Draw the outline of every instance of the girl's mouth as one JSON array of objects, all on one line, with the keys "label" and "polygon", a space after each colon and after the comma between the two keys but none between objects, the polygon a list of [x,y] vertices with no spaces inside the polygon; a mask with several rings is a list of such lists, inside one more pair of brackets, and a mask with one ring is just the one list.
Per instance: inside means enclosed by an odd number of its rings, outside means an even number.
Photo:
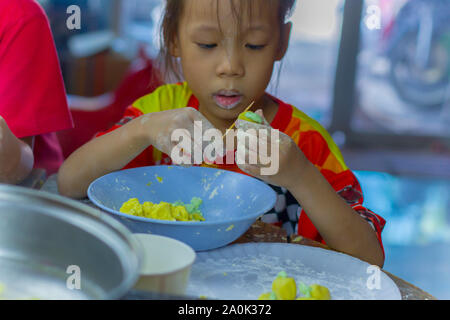
[{"label": "girl's mouth", "polygon": [[238,105],[242,100],[243,95],[239,94],[214,94],[213,97],[216,104],[221,108],[228,110],[232,109]]}]

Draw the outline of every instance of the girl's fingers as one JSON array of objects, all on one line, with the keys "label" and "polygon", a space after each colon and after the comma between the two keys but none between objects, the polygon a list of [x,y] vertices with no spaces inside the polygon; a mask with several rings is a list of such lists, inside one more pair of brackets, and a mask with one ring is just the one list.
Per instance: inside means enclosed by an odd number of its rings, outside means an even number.
[{"label": "girl's fingers", "polygon": [[252,130],[239,130],[237,136],[238,144],[244,144],[250,149],[255,151],[260,149],[267,150],[269,147],[271,151],[273,148],[272,143],[280,143],[280,135],[278,130],[272,129],[270,130],[258,130],[260,131]]},{"label": "girl's fingers", "polygon": [[274,159],[273,159],[269,153],[265,152],[258,152],[254,150],[251,150],[241,145],[237,147],[235,159],[236,160],[236,164],[241,165],[245,164],[246,165],[257,168],[263,168],[269,166]]},{"label": "girl's fingers", "polygon": [[[201,133],[201,137],[196,137],[200,139],[197,144],[201,144],[201,149],[203,154],[208,145],[212,145],[216,151],[218,157],[222,157],[226,154],[223,145],[222,136],[221,132],[210,123],[208,119],[201,114],[201,113],[194,109],[194,111],[191,111],[189,114],[193,124],[193,128],[198,132]],[[203,142],[203,137],[207,137],[210,141]],[[194,135],[191,136],[194,137]]]},{"label": "girl's fingers", "polygon": [[267,125],[254,123],[239,119],[238,119],[236,123],[236,126],[238,130],[238,134],[240,133],[249,135],[250,136],[256,136],[261,139],[265,139],[266,141],[270,142],[271,136],[276,134],[275,131],[279,131]]},{"label": "girl's fingers", "polygon": [[263,111],[262,109],[257,109],[255,113],[262,117],[263,121],[264,124],[268,126],[270,126],[270,125],[267,121],[264,116]]},{"label": "girl's fingers", "polygon": [[261,171],[260,167],[253,165],[245,164],[245,163],[243,164],[238,164],[238,167],[244,172],[252,176],[259,177],[261,177]]},{"label": "girl's fingers", "polygon": [[171,158],[174,164],[179,165],[192,165],[193,163],[191,154],[179,145],[178,144],[173,146],[171,153]]},{"label": "girl's fingers", "polygon": [[265,124],[260,124],[244,120],[240,119],[238,119],[235,124],[236,126],[236,128],[243,130],[253,129],[258,130],[264,129],[266,130],[271,129],[270,124],[269,126]]},{"label": "girl's fingers", "polygon": [[[185,162],[187,161],[191,164],[201,164],[205,159],[203,158],[207,157],[210,162],[215,160],[223,151],[222,148],[215,146],[216,139],[212,142],[204,143],[200,131],[196,135],[191,127],[191,130],[184,128],[176,131],[173,136],[174,140],[172,146],[177,148],[171,152],[175,152],[175,156],[179,158],[179,154],[183,154],[186,159],[182,160]],[[214,155],[212,160],[208,158],[211,158],[211,154]],[[185,160],[189,157],[189,161]],[[207,149],[208,145],[210,147]],[[217,134],[220,135],[220,132]]]}]

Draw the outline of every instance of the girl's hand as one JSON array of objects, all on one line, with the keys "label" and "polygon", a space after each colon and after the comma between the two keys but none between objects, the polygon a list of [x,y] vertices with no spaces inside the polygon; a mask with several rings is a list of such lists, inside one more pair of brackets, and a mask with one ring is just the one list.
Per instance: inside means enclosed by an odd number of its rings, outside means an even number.
[{"label": "girl's hand", "polygon": [[[220,138],[220,133],[200,112],[193,108],[189,107],[164,111],[144,115],[139,118],[144,125],[150,144],[171,157],[174,164],[201,164],[206,145],[203,141],[203,135],[206,130],[213,129],[219,133],[217,138]],[[219,155],[223,156],[223,147],[218,146],[217,150]]]},{"label": "girl's hand", "polygon": [[[208,120],[193,108],[181,108],[177,109],[146,114],[135,118],[119,128],[92,140],[80,147],[67,158],[61,167],[58,174],[58,190],[60,194],[73,198],[85,198],[90,183],[99,177],[111,172],[121,169],[147,148],[151,146],[170,156],[174,164],[194,164],[193,160],[202,160],[203,148],[196,147],[197,143],[202,145],[202,135],[196,139],[195,133],[199,134],[200,125],[203,131],[213,127]],[[179,145],[183,145],[187,150],[182,155]],[[185,135],[184,139],[180,139],[179,134]],[[193,149],[196,154],[191,154]]]},{"label": "girl's hand", "polygon": [[[236,154],[236,162],[241,170],[251,175],[261,179],[273,185],[284,187],[288,189],[299,183],[298,179],[307,166],[309,162],[292,138],[280,131],[273,129],[264,117],[261,109],[255,112],[262,117],[264,122],[263,124],[252,123],[247,121],[239,120],[236,123],[236,127],[246,134],[238,134],[238,146]],[[256,164],[249,161],[253,158],[258,160]],[[256,129],[256,137],[253,130],[247,129]],[[258,143],[248,143],[253,140]],[[242,159],[245,159],[245,164],[242,164]]]}]

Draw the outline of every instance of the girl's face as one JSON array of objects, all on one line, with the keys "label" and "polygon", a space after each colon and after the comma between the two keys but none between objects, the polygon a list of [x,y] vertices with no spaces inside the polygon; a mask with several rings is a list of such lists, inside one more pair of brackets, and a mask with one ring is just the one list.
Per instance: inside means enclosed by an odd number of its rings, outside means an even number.
[{"label": "girl's face", "polygon": [[[226,0],[185,0],[185,5],[179,26],[178,34],[170,49],[172,55],[180,58],[184,77],[195,96],[199,99],[201,111],[212,121],[225,123],[236,119],[239,114],[253,101],[258,101],[255,105],[259,108],[268,102],[264,98],[265,91],[271,78],[275,61],[282,59],[287,48],[290,29],[290,24],[284,25],[283,33],[281,33],[278,17],[278,1],[256,0],[247,1],[233,0],[235,8]],[[239,21],[236,15],[234,9],[238,9]]]}]

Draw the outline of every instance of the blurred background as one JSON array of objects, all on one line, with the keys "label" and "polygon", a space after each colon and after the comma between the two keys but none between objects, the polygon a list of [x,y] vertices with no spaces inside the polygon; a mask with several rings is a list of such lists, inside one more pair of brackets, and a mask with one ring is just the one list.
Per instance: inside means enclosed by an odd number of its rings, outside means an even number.
[{"label": "blurred background", "polygon": [[[450,167],[450,0],[299,0],[292,19],[293,31],[287,56],[280,65],[280,78],[274,76],[269,91],[306,112],[327,128],[341,149],[348,166],[355,171],[362,185],[367,206],[387,220],[383,235],[386,257],[384,269],[441,299],[450,299]],[[66,156],[91,137],[97,131],[105,129],[120,118],[124,109],[139,97],[152,91],[162,81],[154,66],[159,47],[158,27],[164,0],[39,0],[49,17],[59,56],[76,128],[58,134]],[[81,10],[81,28],[70,30],[65,23],[70,15],[66,9],[75,3]]]}]

